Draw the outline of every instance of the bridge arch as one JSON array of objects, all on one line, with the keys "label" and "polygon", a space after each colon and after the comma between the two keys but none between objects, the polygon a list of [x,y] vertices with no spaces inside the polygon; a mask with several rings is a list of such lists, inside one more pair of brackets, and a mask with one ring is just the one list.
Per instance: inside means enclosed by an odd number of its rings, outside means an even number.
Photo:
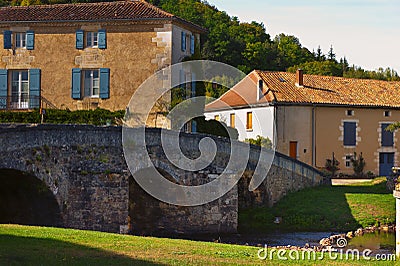
[{"label": "bridge arch", "polygon": [[44,182],[31,174],[17,170],[11,169],[0,169],[0,223],[12,223],[28,225],[49,226],[61,226],[61,218],[59,205],[52,192]]}]

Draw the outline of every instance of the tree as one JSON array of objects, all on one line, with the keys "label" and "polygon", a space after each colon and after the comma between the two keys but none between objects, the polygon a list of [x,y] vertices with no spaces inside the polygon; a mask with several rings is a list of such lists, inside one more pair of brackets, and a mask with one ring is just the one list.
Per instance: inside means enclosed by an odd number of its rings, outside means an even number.
[{"label": "tree", "polygon": [[361,177],[365,174],[363,172],[364,170],[365,164],[366,164],[361,152],[359,156],[357,158],[357,154],[355,151],[354,154],[353,158],[351,158],[351,162],[353,167],[354,172],[357,177]]},{"label": "tree", "polygon": [[332,61],[336,61],[336,54],[334,52],[332,44],[331,46],[327,56],[328,58],[328,60]]},{"label": "tree", "polygon": [[340,163],[339,163],[338,159],[337,161],[333,152],[332,154],[332,159],[326,159],[326,162],[325,166],[326,170],[330,172],[331,173],[331,177],[334,177],[336,173],[340,168],[338,167]]},{"label": "tree", "polygon": [[314,61],[312,62],[308,62],[288,68],[287,72],[290,72],[295,73],[297,69],[302,69],[306,75],[307,74],[321,75],[330,76],[343,76],[343,72],[342,67],[339,63],[332,61]]},{"label": "tree", "polygon": [[266,138],[259,135],[258,134],[256,139],[249,138],[251,139],[245,139],[244,141],[253,145],[255,145],[263,147],[268,149],[272,149],[273,145],[272,141],[267,137]]}]

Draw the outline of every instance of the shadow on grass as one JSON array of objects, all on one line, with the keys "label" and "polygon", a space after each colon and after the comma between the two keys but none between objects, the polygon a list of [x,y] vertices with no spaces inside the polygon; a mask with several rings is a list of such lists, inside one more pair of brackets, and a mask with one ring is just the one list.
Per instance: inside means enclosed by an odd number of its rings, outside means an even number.
[{"label": "shadow on grass", "polygon": [[29,237],[23,237],[19,236],[2,234],[0,237],[0,265],[86,265],[163,265],[148,261],[140,260],[98,249],[76,244],[52,239]]},{"label": "shadow on grass", "polygon": [[[282,232],[299,231],[320,231],[343,232],[353,230],[368,225],[376,225],[394,220],[391,209],[394,205],[392,197],[390,192],[386,191],[385,183],[343,186],[330,186],[310,188],[297,192],[290,193],[275,205],[271,208],[265,207],[248,208],[239,210],[239,231],[242,233],[258,231],[265,232],[284,231]],[[277,217],[281,217],[278,224],[274,223]]]}]

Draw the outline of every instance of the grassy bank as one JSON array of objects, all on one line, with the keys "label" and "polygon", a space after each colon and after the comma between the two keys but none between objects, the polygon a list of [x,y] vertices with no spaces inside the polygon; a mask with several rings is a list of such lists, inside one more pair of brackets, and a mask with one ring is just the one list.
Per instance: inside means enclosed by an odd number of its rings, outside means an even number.
[{"label": "grassy bank", "polygon": [[[138,265],[250,265],[316,265],[373,265],[377,265],[376,261],[344,261],[330,260],[326,255],[324,260],[290,260],[281,261],[277,259],[260,261],[256,255],[259,248],[253,247],[191,241],[121,235],[88,231],[39,227],[34,227],[11,225],[0,225],[0,265]],[[393,265],[393,261],[378,263],[378,265]]]},{"label": "grassy bank", "polygon": [[[389,224],[395,224],[395,200],[391,192],[387,191],[385,187],[385,178],[378,178],[369,182],[352,185],[327,187],[310,188],[302,191],[290,194],[277,203],[272,209],[268,208],[256,208],[239,211],[239,226],[242,231],[252,231],[256,230],[265,231],[269,231],[278,229],[289,231],[343,231],[354,230],[360,227]],[[274,217],[282,217],[282,222],[279,224],[274,224]]]}]

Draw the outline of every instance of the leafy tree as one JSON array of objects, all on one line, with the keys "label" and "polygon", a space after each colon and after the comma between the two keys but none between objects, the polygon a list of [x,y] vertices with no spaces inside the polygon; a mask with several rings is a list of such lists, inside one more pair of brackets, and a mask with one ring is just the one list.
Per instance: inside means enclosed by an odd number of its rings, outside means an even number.
[{"label": "leafy tree", "polygon": [[255,145],[263,147],[268,149],[272,149],[273,145],[272,141],[267,137],[266,138],[259,135],[258,134],[256,139],[249,138],[251,139],[245,139],[245,142]]},{"label": "leafy tree", "polygon": [[297,69],[302,69],[306,75],[307,74],[321,75],[330,76],[342,76],[343,74],[342,66],[338,63],[333,61],[314,61],[312,62],[308,62],[288,68],[288,72],[290,72],[295,73]]}]

